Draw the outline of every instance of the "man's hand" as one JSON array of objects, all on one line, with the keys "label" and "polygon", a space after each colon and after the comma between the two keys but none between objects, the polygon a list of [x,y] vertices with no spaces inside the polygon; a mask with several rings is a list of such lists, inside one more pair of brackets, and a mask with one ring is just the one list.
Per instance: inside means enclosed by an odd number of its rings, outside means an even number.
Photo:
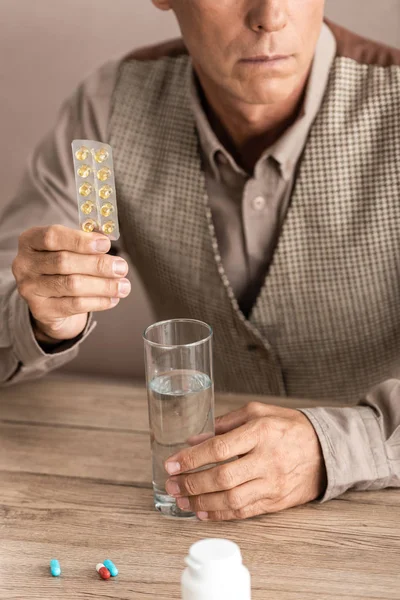
[{"label": "man's hand", "polygon": [[18,253],[13,263],[12,268],[19,292],[29,306],[33,319],[34,332],[38,341],[48,341],[72,339],[82,332],[86,324],[88,312],[107,310],[117,305],[120,298],[126,297],[130,292],[130,282],[123,278],[128,272],[128,264],[123,260],[106,254],[110,248],[110,240],[102,234],[87,233],[58,225],[47,227],[35,227],[24,232],[19,239]]},{"label": "man's hand", "polygon": [[[312,501],[322,494],[326,486],[326,470],[318,438],[313,427],[305,415],[298,411],[254,402],[217,420],[215,437],[200,444],[184,450],[169,458],[165,465],[167,472],[171,475],[180,474],[170,478],[166,485],[167,492],[177,498],[179,508],[193,510],[201,520],[222,520],[243,519],[266,513],[274,512]],[[224,463],[196,473],[187,472],[215,463]]]}]

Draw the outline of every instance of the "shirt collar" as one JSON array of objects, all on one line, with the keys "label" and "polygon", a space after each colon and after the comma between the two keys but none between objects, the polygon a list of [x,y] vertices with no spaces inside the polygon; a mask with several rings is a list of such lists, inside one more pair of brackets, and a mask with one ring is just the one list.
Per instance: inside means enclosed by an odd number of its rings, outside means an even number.
[{"label": "shirt collar", "polygon": [[[304,146],[310,129],[317,115],[323,100],[328,82],[331,68],[336,52],[336,41],[333,34],[327,25],[323,23],[319,39],[317,44],[305,94],[303,106],[296,120],[273,145],[268,148],[259,159],[255,168],[256,175],[271,155],[279,165],[283,177],[286,181],[291,178]],[[190,98],[202,150],[218,179],[220,166],[216,160],[217,154],[222,154],[225,163],[229,163],[234,170],[244,175],[245,173],[221,143],[214,132],[205,113],[201,102],[199,86],[196,74],[192,71]]]}]

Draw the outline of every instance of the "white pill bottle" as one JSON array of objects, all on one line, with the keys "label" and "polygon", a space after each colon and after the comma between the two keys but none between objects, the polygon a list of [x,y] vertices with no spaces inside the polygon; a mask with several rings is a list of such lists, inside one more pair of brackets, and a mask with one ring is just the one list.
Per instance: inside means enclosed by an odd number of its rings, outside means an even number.
[{"label": "white pill bottle", "polygon": [[251,581],[248,569],[243,565],[241,552],[239,546],[234,542],[223,539],[204,539],[192,545],[185,560],[187,567],[184,571],[181,580],[182,600],[251,600]]}]

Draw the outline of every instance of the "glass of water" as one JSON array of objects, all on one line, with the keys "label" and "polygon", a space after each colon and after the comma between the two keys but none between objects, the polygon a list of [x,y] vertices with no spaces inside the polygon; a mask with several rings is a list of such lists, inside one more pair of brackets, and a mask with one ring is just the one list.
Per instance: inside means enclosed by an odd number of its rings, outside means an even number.
[{"label": "glass of water", "polygon": [[206,323],[189,319],[174,319],[153,324],[144,331],[145,359],[153,471],[153,486],[155,507],[163,514],[176,517],[193,517],[193,513],[181,510],[177,507],[175,499],[166,493],[165,484],[169,476],[164,467],[165,460],[185,447],[196,445],[214,436],[214,399],[212,353],[212,330]]}]

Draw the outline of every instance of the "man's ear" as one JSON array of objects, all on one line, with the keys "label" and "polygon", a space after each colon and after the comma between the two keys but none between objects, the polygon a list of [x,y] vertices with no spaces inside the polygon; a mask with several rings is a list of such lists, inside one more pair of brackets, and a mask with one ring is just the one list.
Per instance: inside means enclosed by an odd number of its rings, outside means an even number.
[{"label": "man's ear", "polygon": [[171,10],[171,0],[152,0],[153,4],[158,8],[165,11]]}]

